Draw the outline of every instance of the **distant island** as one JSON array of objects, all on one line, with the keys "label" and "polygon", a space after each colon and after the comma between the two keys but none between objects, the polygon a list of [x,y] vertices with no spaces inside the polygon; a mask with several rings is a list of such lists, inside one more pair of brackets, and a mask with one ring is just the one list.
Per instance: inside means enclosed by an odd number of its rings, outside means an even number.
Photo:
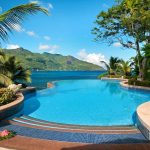
[{"label": "distant island", "polygon": [[58,54],[53,54],[45,52],[41,54],[39,53],[34,53],[30,51],[23,48],[19,48],[15,49],[4,49],[4,52],[8,54],[7,55],[11,56],[15,56],[24,68],[33,70],[38,71],[71,71],[81,71],[79,70],[85,71],[89,71],[104,70],[103,68],[97,65],[83,61],[80,60],[72,56],[65,56]]}]

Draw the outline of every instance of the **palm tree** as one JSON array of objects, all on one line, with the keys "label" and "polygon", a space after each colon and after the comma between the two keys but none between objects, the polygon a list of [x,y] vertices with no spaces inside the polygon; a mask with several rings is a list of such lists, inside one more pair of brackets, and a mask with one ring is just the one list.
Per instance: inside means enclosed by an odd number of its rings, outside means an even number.
[{"label": "palm tree", "polygon": [[[48,15],[48,10],[39,6],[37,3],[33,2],[31,3],[18,6],[15,7],[2,14],[0,14],[0,39],[4,41],[7,41],[8,39],[8,33],[14,31],[12,30],[16,29],[16,26],[21,25],[24,20],[26,17],[26,16],[35,14],[38,12],[42,12]],[[30,74],[29,70],[24,70],[24,69],[20,67],[20,68],[21,69],[17,68],[19,64],[16,62],[15,57],[12,57],[6,58],[6,56],[1,50],[0,52],[0,85],[4,85],[7,86],[13,82],[17,81],[18,79],[26,81],[30,81]]]},{"label": "palm tree", "polygon": [[143,79],[145,80],[149,79],[147,80],[150,80],[150,44],[145,45],[142,49],[143,53],[142,67],[143,71]]},{"label": "palm tree", "polygon": [[123,60],[115,65],[119,66],[118,67],[118,68],[122,74],[122,75],[127,76],[129,76],[131,72],[130,62],[129,61],[125,61]]},{"label": "palm tree", "polygon": [[0,52],[0,87],[4,85],[5,86],[6,86],[12,83],[12,80],[10,79],[11,75],[9,71],[6,69],[5,62],[6,57],[4,53],[1,51]]},{"label": "palm tree", "polygon": [[107,69],[108,74],[111,75],[115,75],[116,73],[117,65],[115,65],[121,61],[118,57],[113,57],[111,56],[109,60],[109,63],[104,62],[106,61],[101,61],[101,63],[103,63]]},{"label": "palm tree", "polygon": [[136,77],[139,76],[139,67],[138,60],[138,56],[134,56],[136,57],[131,57],[129,61],[130,62],[130,66],[132,71],[132,76]]},{"label": "palm tree", "polygon": [[0,72],[0,84],[4,86],[7,86],[11,84],[12,83],[22,83],[31,82],[31,77],[30,79],[31,72],[29,70],[25,69],[22,66],[21,68],[20,62],[18,62],[14,56],[10,56],[10,57],[5,56],[5,54],[3,54],[3,61],[0,61],[0,65],[2,66]]},{"label": "palm tree", "polygon": [[26,16],[35,14],[40,11],[41,12],[46,13],[44,14],[48,14],[48,10],[39,6],[37,3],[33,2],[31,3],[18,6],[15,7],[2,14],[0,14],[0,39],[4,40],[2,41],[7,41],[8,39],[8,32],[12,32],[13,29],[16,29],[16,26],[21,25],[21,24],[24,20],[26,17]]}]

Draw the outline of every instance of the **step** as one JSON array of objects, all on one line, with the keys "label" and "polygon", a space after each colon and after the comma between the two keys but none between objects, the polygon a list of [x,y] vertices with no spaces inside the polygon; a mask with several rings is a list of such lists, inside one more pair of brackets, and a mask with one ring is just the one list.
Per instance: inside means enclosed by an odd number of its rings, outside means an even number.
[{"label": "step", "polygon": [[46,129],[47,131],[47,129],[52,130],[52,129],[55,130],[69,131],[82,132],[86,132],[103,133],[114,133],[118,134],[123,133],[139,133],[139,131],[136,127],[132,126],[119,126],[107,127],[89,126],[70,125],[63,124],[59,124],[46,121],[42,120],[27,116],[23,116],[19,118],[14,118],[11,123],[17,123],[21,125],[27,125],[31,127]]}]

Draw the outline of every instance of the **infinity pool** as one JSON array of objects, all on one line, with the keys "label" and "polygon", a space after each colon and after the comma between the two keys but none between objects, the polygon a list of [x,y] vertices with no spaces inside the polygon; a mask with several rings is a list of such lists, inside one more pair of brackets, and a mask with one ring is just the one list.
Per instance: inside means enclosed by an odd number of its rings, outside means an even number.
[{"label": "infinity pool", "polygon": [[66,80],[60,81],[55,83],[55,87],[50,89],[46,89],[39,91],[34,95],[27,98],[24,103],[24,107],[21,113],[33,117],[40,119],[58,123],[73,124],[79,125],[100,126],[126,125],[134,125],[136,118],[135,112],[137,107],[142,103],[150,100],[150,92],[134,90],[128,90],[121,87],[118,81],[112,81],[90,80]]}]

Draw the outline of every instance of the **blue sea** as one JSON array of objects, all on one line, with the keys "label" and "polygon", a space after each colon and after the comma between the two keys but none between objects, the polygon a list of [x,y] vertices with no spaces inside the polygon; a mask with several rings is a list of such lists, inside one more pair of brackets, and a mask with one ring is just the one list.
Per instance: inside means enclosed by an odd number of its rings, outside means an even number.
[{"label": "blue sea", "polygon": [[68,80],[77,79],[96,79],[98,75],[99,75],[105,72],[106,71],[33,71],[32,74],[31,79],[32,77],[32,84],[31,82],[30,86],[33,86],[37,88],[38,89],[43,89],[47,87],[47,82],[55,81],[60,80],[66,80],[70,79]]}]

